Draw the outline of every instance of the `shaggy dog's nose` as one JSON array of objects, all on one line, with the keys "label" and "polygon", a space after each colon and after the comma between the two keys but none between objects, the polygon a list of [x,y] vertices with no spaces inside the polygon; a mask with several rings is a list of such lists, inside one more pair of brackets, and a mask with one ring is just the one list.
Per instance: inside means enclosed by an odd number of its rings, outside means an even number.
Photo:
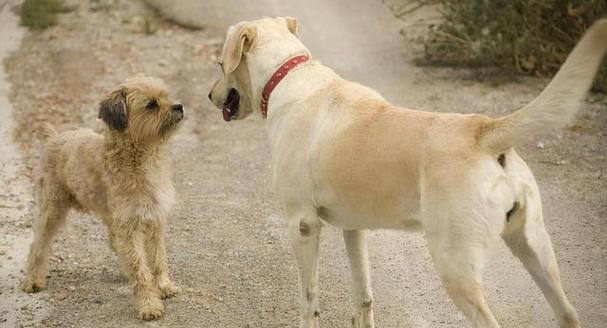
[{"label": "shaggy dog's nose", "polygon": [[184,110],[183,109],[183,105],[181,104],[174,104],[172,107],[173,110],[178,112],[182,114],[183,114]]},{"label": "shaggy dog's nose", "polygon": [[212,89],[208,94],[208,99],[212,101]]}]

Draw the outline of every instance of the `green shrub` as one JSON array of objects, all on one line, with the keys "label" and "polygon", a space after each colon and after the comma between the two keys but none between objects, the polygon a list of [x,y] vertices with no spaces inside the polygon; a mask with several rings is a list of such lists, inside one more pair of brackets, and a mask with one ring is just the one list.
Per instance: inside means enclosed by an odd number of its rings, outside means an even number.
[{"label": "green shrub", "polygon": [[[540,76],[550,76],[557,71],[569,53],[586,30],[595,20],[607,16],[607,0],[439,0],[443,20],[432,32],[426,47],[425,62],[433,64],[452,65],[462,65],[480,67],[493,66]],[[603,63],[594,87],[603,92],[607,91],[607,64]]]},{"label": "green shrub", "polygon": [[63,5],[62,1],[58,0],[25,0],[21,9],[21,24],[32,29],[44,29],[56,24],[57,18],[57,14],[68,11],[68,8]]}]

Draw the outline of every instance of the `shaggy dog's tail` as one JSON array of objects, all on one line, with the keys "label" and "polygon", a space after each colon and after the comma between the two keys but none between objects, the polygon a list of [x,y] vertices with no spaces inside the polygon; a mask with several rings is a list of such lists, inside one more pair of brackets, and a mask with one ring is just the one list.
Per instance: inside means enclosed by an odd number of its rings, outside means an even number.
[{"label": "shaggy dog's tail", "polygon": [[479,129],[477,136],[481,148],[491,153],[498,154],[527,140],[532,136],[554,128],[562,127],[572,120],[579,109],[584,98],[590,87],[607,48],[607,19],[601,19],[590,27],[569,56],[561,68],[553,79],[537,98],[519,110],[509,115],[490,121]]},{"label": "shaggy dog's tail", "polygon": [[41,127],[40,129],[40,133],[42,136],[44,140],[48,139],[57,135],[58,133],[54,126],[50,123],[48,122],[44,122]]}]

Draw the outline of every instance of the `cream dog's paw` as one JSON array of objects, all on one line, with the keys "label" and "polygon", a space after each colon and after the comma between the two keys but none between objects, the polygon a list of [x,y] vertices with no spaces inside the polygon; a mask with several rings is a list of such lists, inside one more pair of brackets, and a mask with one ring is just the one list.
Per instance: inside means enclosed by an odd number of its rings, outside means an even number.
[{"label": "cream dog's paw", "polygon": [[373,317],[373,312],[368,310],[361,310],[361,311],[352,317],[352,328],[373,328],[375,327]]},{"label": "cream dog's paw", "polygon": [[[300,328],[319,328],[319,317],[316,315],[310,318],[302,318],[300,324]],[[318,314],[318,312],[315,313]]]}]

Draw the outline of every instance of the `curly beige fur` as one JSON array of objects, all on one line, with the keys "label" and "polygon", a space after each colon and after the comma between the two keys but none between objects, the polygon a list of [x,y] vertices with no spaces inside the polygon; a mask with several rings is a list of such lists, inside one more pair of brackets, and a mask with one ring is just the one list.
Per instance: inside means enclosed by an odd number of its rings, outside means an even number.
[{"label": "curly beige fur", "polygon": [[167,214],[174,200],[174,190],[171,179],[170,163],[166,148],[167,140],[176,131],[183,117],[183,105],[169,102],[167,88],[162,81],[147,76],[128,80],[104,99],[100,104],[99,117],[107,124],[103,136],[85,128],[57,134],[51,126],[44,129],[49,137],[41,158],[40,173],[37,182],[37,197],[40,213],[34,223],[34,238],[30,251],[26,277],[21,286],[24,291],[30,293],[44,289],[52,240],[59,227],[64,223],[68,211],[73,208],[94,213],[101,218],[109,230],[111,247],[116,251],[122,266],[132,285],[139,318],[149,320],[159,318],[164,312],[163,298],[174,296],[180,289],[170,280],[165,250],[164,235]]}]

